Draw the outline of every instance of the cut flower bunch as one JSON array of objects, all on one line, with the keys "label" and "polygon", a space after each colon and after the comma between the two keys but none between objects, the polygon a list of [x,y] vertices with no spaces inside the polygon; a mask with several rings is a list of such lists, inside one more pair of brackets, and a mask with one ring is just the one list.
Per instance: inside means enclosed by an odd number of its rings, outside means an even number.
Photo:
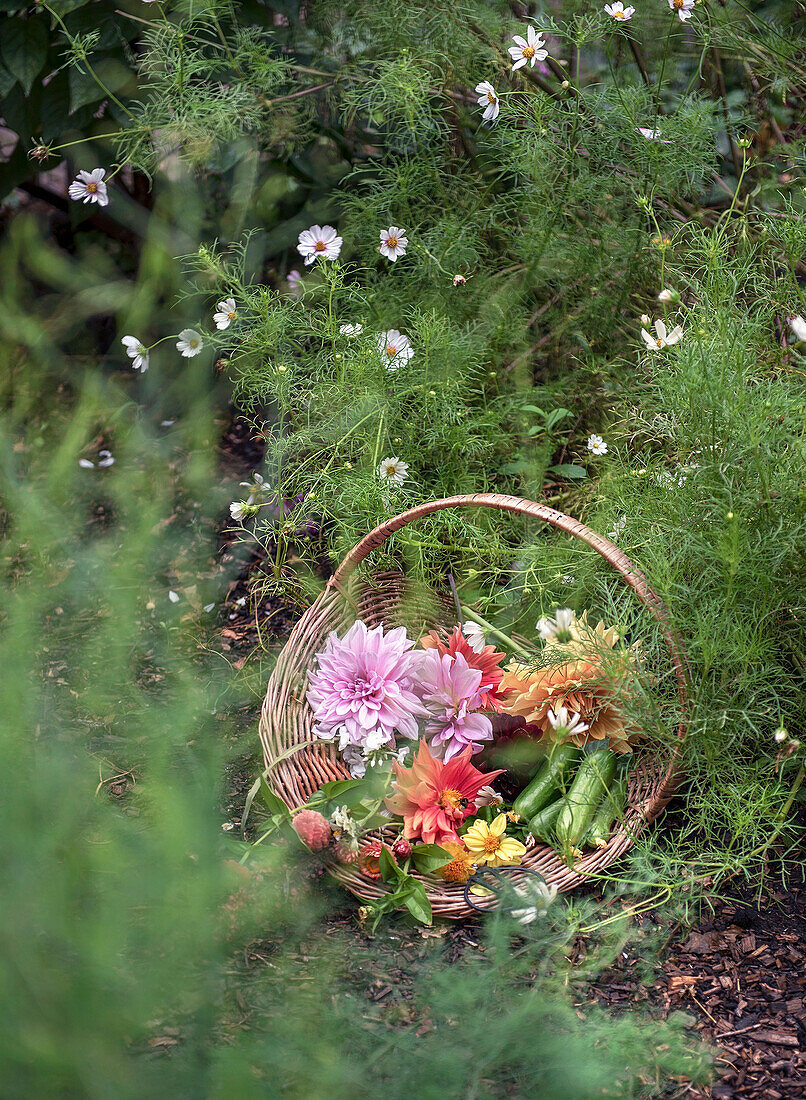
[{"label": "cut flower bunch", "polygon": [[[332,863],[354,866],[369,883],[382,880],[391,888],[370,906],[376,918],[401,905],[419,920],[431,920],[423,876],[485,892],[472,878],[479,869],[516,867],[535,844],[550,844],[572,867],[585,846],[604,847],[626,803],[625,765],[641,732],[627,714],[631,679],[639,670],[637,647],[625,647],[616,628],[561,608],[550,618],[540,618],[534,656],[525,661],[526,649],[512,641],[518,661],[487,642],[483,626],[473,620],[412,639],[404,627],[369,626],[359,618],[344,634],[332,631],[308,672],[307,698],[314,735],[335,747],[352,778],[324,783],[299,810],[291,812],[265,786],[264,799],[274,816],[265,836],[284,824],[312,851],[325,852]],[[505,743],[514,730],[534,748],[532,772],[525,786],[503,768],[486,765],[485,756],[497,742]]]}]

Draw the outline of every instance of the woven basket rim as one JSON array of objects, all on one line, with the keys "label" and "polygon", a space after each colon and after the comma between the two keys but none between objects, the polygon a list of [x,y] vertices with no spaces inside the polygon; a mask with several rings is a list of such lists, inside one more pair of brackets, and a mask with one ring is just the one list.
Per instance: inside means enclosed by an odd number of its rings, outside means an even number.
[{"label": "woven basket rim", "polygon": [[[311,792],[327,781],[349,775],[333,745],[320,742],[312,732],[311,714],[304,693],[305,674],[325,635],[339,624],[362,591],[354,572],[369,554],[397,530],[433,512],[455,507],[485,507],[533,517],[590,545],[615,569],[658,623],[672,661],[680,706],[680,720],[675,739],[670,741],[668,759],[661,769],[657,761],[644,771],[633,767],[641,800],[631,804],[623,821],[616,827],[606,847],[587,853],[569,869],[548,845],[539,844],[528,850],[522,865],[538,871],[564,892],[593,879],[631,847],[635,837],[663,811],[679,781],[679,760],[688,725],[690,702],[686,655],[666,607],[645,576],[617,546],[572,517],[537,502],[501,494],[471,494],[426,502],[391,518],[368,533],[349,551],[322,591],[293,627],[268,682],[259,724],[267,780],[271,788],[292,810],[303,804]],[[423,880],[434,914],[457,920],[479,915],[465,901],[463,888],[442,882],[434,876],[415,875]],[[360,900],[373,900],[387,892],[386,884],[365,878],[355,866],[329,862],[328,871]],[[645,798],[642,785],[646,779],[650,786]]]}]

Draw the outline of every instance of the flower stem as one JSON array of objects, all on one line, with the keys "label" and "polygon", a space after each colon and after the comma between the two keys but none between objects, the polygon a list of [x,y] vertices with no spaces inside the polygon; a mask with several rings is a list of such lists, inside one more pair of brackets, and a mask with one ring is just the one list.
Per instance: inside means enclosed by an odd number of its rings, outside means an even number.
[{"label": "flower stem", "polygon": [[477,613],[465,605],[461,605],[461,610],[463,617],[477,623],[484,628],[485,632],[496,638],[502,643],[508,646],[513,652],[527,660],[531,659],[533,654],[518,643],[514,641],[511,637],[499,630]]}]

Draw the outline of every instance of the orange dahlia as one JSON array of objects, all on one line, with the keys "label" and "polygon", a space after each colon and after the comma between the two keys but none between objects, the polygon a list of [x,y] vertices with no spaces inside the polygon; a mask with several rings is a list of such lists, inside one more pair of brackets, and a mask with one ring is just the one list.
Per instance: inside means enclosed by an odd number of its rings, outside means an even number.
[{"label": "orange dahlia", "polygon": [[535,669],[512,662],[504,673],[500,689],[505,695],[503,708],[506,713],[522,717],[529,723],[539,726],[545,741],[554,737],[554,725],[549,719],[549,711],[555,716],[562,706],[572,715],[578,715],[588,728],[570,733],[569,740],[578,745],[607,738],[615,752],[630,752],[630,742],[639,734],[630,724],[618,703],[626,691],[625,679],[635,660],[632,653],[615,654],[613,650],[619,638],[617,632],[600,622],[596,627],[589,626],[583,615],[572,640],[562,645],[553,642],[548,651],[554,663]]},{"label": "orange dahlia", "polygon": [[456,626],[446,643],[434,629],[420,639],[420,645],[426,649],[437,649],[441,656],[448,654],[455,658],[459,653],[464,657],[469,667],[482,672],[482,678],[478,689],[481,696],[481,709],[501,710],[501,695],[499,688],[503,675],[500,665],[505,656],[503,652],[497,652],[492,645],[485,645],[479,651],[475,650],[463,633],[461,627]]},{"label": "orange dahlia", "polygon": [[445,841],[458,841],[457,828],[467,816],[476,811],[476,799],[481,788],[501,773],[503,768],[484,774],[471,764],[472,745],[446,763],[434,757],[425,741],[421,741],[411,768],[406,768],[394,762],[394,792],[385,799],[388,809],[403,818],[405,838],[412,839],[419,836],[424,842],[441,844]]}]

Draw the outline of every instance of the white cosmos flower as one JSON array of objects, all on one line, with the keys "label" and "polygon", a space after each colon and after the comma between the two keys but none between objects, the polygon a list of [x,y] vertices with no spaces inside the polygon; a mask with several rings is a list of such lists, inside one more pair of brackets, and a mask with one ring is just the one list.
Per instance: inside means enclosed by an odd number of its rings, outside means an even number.
[{"label": "white cosmos flower", "polygon": [[678,325],[667,333],[666,326],[662,320],[656,320],[654,324],[656,336],[654,336],[644,328],[641,329],[641,335],[645,342],[648,348],[654,351],[660,349],[673,345],[679,341],[683,334],[682,327]]},{"label": "white cosmos flower", "polygon": [[793,315],[788,320],[790,328],[797,341],[806,341],[806,319],[799,315]]},{"label": "white cosmos flower", "polygon": [[218,330],[226,330],[236,317],[236,304],[234,298],[230,297],[219,302],[213,315],[213,319]]},{"label": "white cosmos flower", "polygon": [[674,290],[669,288],[665,288],[657,295],[657,300],[662,303],[675,303],[679,298],[678,293]]},{"label": "white cosmos flower", "polygon": [[588,439],[587,444],[588,449],[593,455],[600,456],[606,454],[608,451],[608,447],[602,436],[595,434],[591,434]]},{"label": "white cosmos flower", "polygon": [[516,888],[515,893],[518,899],[523,902],[523,907],[514,908],[510,911],[513,918],[523,925],[531,924],[537,919],[545,916],[549,907],[557,897],[558,889],[556,884],[549,885],[544,882],[536,882]]},{"label": "white cosmos flower", "polygon": [[252,503],[253,498],[250,496],[249,500],[245,501],[234,501],[230,503],[229,509],[232,519],[237,522],[241,522],[258,512],[259,506]]},{"label": "white cosmos flower", "polygon": [[409,465],[401,460],[396,456],[392,457],[384,458],[378,466],[378,473],[379,477],[397,485],[403,485],[409,476]]},{"label": "white cosmos flower", "polygon": [[76,179],[69,185],[68,192],[70,198],[87,203],[96,203],[101,206],[107,206],[109,201],[106,182],[104,182],[105,168],[96,168],[91,172],[79,171]]},{"label": "white cosmos flower", "polygon": [[536,31],[534,27],[530,25],[527,29],[527,39],[517,35],[513,36],[513,41],[517,44],[507,49],[514,63],[512,67],[514,71],[528,64],[533,68],[537,62],[545,59],[548,55],[548,51],[543,48],[542,34]]},{"label": "white cosmos flower", "polygon": [[604,9],[606,13],[616,20],[623,21],[629,21],[636,10],[632,7],[624,8],[621,0],[617,0],[611,5],[606,4]]},{"label": "white cosmos flower", "polygon": [[500,104],[499,99],[492,84],[488,81],[483,81],[474,88],[478,98],[477,102],[479,106],[484,107],[483,116],[483,121],[493,121],[498,117],[500,109]]},{"label": "white cosmos flower", "polygon": [[467,620],[462,625],[462,632],[475,653],[481,653],[485,647],[486,643],[486,639],[482,627],[477,622]]},{"label": "white cosmos flower", "polygon": [[607,537],[613,542],[617,542],[619,538],[626,528],[627,522],[627,516],[625,514],[615,521],[613,528],[607,533]]},{"label": "white cosmos flower", "polygon": [[680,20],[686,22],[691,16],[695,5],[693,0],[668,0],[669,6],[671,10],[676,12]]},{"label": "white cosmos flower", "polygon": [[414,354],[409,338],[397,330],[387,330],[380,335],[378,341],[378,349],[385,362],[387,369],[391,371],[397,370],[411,359]]},{"label": "white cosmos flower", "polygon": [[302,293],[302,276],[298,270],[293,269],[288,273],[287,282],[289,295],[293,298],[297,299],[301,297]]},{"label": "white cosmos flower", "polygon": [[348,323],[340,325],[339,331],[341,335],[351,337],[360,335],[363,331],[363,325],[359,323],[352,324]]},{"label": "white cosmos flower", "polygon": [[301,232],[298,239],[298,250],[304,260],[305,265],[313,264],[317,259],[335,260],[339,257],[343,242],[333,226],[327,225],[323,226],[313,225],[308,229]]},{"label": "white cosmos flower", "polygon": [[577,713],[569,713],[566,707],[561,706],[555,711],[550,708],[547,712],[546,716],[550,725],[555,730],[565,731],[565,735],[580,734],[584,732],[589,728],[589,724],[582,721],[581,716]]},{"label": "white cosmos flower", "polygon": [[188,328],[181,331],[178,335],[176,346],[183,357],[193,357],[200,353],[203,348],[203,340],[201,335],[195,330]]},{"label": "white cosmos flower", "polygon": [[145,372],[149,366],[149,350],[135,336],[124,336],[121,340],[122,345],[125,347],[127,355],[132,361],[132,368],[136,371]]},{"label": "white cosmos flower", "polygon": [[408,239],[405,235],[405,230],[395,226],[391,226],[386,230],[380,230],[380,241],[379,252],[393,263],[398,257],[406,254],[406,247],[408,243]]},{"label": "white cosmos flower", "polygon": [[670,140],[661,138],[661,131],[657,129],[642,127],[638,127],[636,131],[648,140],[658,142],[662,144],[671,144]]},{"label": "white cosmos flower", "polygon": [[570,640],[572,629],[576,622],[576,616],[574,610],[566,608],[556,610],[554,618],[548,617],[540,618],[537,623],[537,629],[541,638],[545,640],[557,639],[562,640]]}]

